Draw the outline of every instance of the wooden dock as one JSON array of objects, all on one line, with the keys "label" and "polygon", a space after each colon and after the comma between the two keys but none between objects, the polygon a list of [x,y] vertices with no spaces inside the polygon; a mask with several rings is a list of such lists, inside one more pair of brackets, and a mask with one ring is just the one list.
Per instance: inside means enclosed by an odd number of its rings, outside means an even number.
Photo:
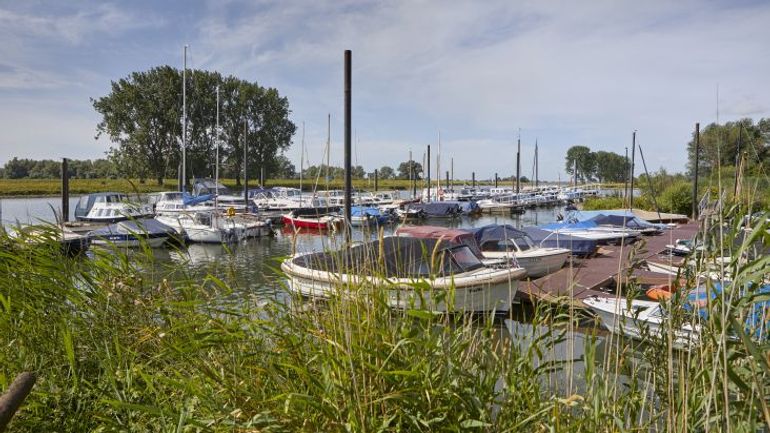
[{"label": "wooden dock", "polygon": [[[582,306],[582,299],[594,296],[604,297],[616,295],[618,286],[628,282],[629,269],[635,262],[656,256],[665,250],[667,244],[674,244],[676,239],[692,238],[697,231],[698,224],[689,222],[655,236],[645,236],[633,245],[617,246],[601,246],[597,254],[590,258],[582,259],[574,259],[559,271],[537,279],[520,282],[518,295],[524,299],[535,300],[554,301],[559,298],[567,298],[573,300],[577,306]],[[630,276],[640,283],[659,284],[668,282],[671,277],[638,269],[634,269]]]}]

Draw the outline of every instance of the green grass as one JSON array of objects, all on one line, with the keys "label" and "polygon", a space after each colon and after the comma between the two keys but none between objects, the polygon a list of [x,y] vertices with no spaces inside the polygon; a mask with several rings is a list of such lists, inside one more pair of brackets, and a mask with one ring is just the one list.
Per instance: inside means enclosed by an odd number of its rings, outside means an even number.
[{"label": "green grass", "polygon": [[[237,291],[216,276],[193,277],[184,265],[160,265],[148,250],[133,252],[98,250],[92,259],[63,259],[53,242],[35,244],[1,234],[0,259],[0,391],[21,371],[35,371],[39,378],[32,394],[12,422],[10,431],[135,431],[426,431],[587,432],[646,431],[719,431],[756,432],[770,421],[770,344],[730,339],[725,335],[742,332],[737,322],[746,309],[745,301],[733,296],[715,300],[704,344],[688,352],[673,351],[666,340],[651,339],[645,344],[605,334],[592,325],[585,329],[586,351],[553,363],[545,358],[556,347],[568,347],[582,316],[568,303],[534,307],[522,321],[543,331],[511,340],[498,323],[482,317],[436,315],[418,308],[396,312],[387,307],[382,291],[367,286],[339,287],[342,293],[356,292],[358,296],[337,297],[317,306],[294,297],[289,305],[270,298],[259,300]],[[770,258],[741,261],[746,244],[731,250],[737,287],[764,279]],[[735,224],[720,237],[712,231],[708,243],[731,238]],[[764,225],[755,231],[758,241],[770,244]],[[689,318],[672,316],[671,326]]]}]

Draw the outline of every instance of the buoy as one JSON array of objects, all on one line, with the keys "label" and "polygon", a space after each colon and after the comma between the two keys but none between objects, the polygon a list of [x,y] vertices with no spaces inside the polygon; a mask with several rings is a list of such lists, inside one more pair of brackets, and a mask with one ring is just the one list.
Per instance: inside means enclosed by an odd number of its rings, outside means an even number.
[{"label": "buoy", "polygon": [[231,217],[235,216],[235,209],[233,207],[229,207],[227,210],[227,216]]}]

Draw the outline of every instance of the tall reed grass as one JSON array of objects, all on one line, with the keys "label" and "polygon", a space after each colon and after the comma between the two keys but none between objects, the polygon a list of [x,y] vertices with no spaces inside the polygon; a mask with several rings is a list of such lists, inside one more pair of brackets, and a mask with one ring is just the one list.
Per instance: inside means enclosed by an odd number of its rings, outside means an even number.
[{"label": "tall reed grass", "polygon": [[[335,296],[320,304],[288,295],[265,300],[234,294],[227,281],[213,275],[195,278],[180,265],[160,266],[149,251],[93,250],[89,259],[62,257],[53,232],[46,243],[0,234],[0,389],[5,389],[17,372],[34,370],[40,377],[29,399],[11,423],[11,431],[502,431],[513,432],[708,431],[755,432],[768,429],[769,346],[741,336],[740,317],[748,300],[742,296],[715,298],[703,343],[688,351],[675,351],[667,339],[653,338],[641,343],[602,331],[593,319],[575,310],[570,301],[513,311],[506,321],[489,316],[439,315],[417,308],[400,311],[389,309],[382,292],[364,287],[340,287],[361,296]],[[744,259],[744,247],[738,245],[729,264],[737,288],[759,284],[766,273],[767,257]],[[751,240],[770,245],[765,224],[754,229]],[[722,240],[741,229],[722,227]],[[671,316],[673,326],[686,317]]]}]

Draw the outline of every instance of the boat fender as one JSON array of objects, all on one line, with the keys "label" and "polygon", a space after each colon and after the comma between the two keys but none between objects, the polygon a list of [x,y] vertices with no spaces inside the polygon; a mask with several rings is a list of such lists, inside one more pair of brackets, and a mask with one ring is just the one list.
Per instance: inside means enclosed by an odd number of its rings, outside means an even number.
[{"label": "boat fender", "polygon": [[231,217],[235,216],[235,209],[233,207],[229,207],[227,210],[227,216]]}]

